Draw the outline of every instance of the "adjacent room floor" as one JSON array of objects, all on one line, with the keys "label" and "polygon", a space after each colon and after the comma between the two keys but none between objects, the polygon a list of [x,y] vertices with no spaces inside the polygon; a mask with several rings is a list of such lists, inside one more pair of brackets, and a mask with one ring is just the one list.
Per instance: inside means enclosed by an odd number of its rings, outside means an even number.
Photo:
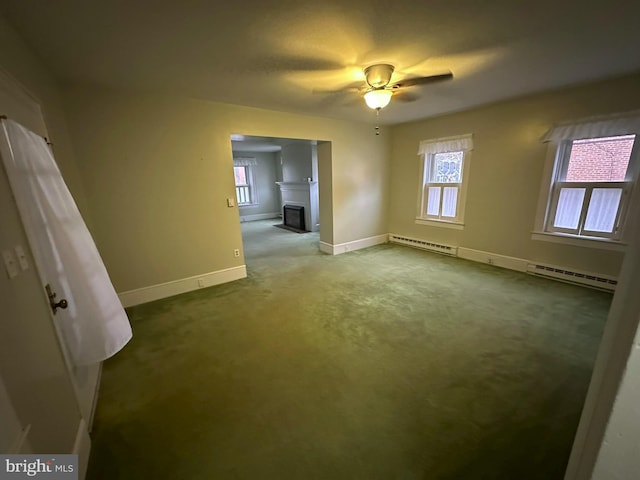
[{"label": "adjacent room floor", "polygon": [[273,226],[275,220],[242,224],[249,278],[128,309],[135,337],[123,352],[105,363],[93,434],[93,447],[88,479],[242,479],[367,480],[506,479],[562,479],[611,298],[610,294],[391,244],[335,256],[319,254],[317,233],[296,234]]}]

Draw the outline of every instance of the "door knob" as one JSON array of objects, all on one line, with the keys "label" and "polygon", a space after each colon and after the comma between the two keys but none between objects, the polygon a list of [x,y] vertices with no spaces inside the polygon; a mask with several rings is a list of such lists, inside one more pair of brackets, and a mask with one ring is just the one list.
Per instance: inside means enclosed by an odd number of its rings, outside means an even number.
[{"label": "door knob", "polygon": [[49,284],[46,284],[45,288],[49,301],[51,307],[54,315],[56,314],[58,308],[65,309],[68,307],[68,303],[66,299],[62,299],[56,303],[55,300],[57,294],[53,292]]}]

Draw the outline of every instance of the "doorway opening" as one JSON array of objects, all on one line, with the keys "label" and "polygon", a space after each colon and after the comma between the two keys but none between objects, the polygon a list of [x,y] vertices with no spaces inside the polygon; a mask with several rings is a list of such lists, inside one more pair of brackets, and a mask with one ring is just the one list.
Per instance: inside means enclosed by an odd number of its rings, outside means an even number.
[{"label": "doorway opening", "polygon": [[[236,195],[246,264],[250,264],[257,256],[274,254],[280,245],[294,241],[314,242],[319,247],[321,224],[320,178],[330,178],[322,175],[325,161],[319,161],[318,146],[322,142],[317,140],[274,137],[264,137],[234,134],[231,138]],[[281,227],[272,229],[277,233],[270,232],[273,226]],[[288,235],[300,237],[295,240]]]}]

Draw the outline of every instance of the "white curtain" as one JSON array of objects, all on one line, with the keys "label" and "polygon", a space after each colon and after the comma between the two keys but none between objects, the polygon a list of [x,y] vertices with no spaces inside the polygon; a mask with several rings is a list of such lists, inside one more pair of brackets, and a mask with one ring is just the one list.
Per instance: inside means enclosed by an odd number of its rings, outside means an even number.
[{"label": "white curtain", "polygon": [[615,225],[615,221],[623,191],[621,188],[594,188],[592,192],[586,216],[584,230],[589,231],[611,233]]},{"label": "white curtain", "polygon": [[585,188],[562,188],[559,193],[558,201],[554,223],[554,227],[576,230],[578,227],[586,190]]},{"label": "white curtain", "polygon": [[62,177],[50,150],[42,138],[11,120],[1,120],[6,141],[1,142],[2,156],[12,190],[39,269],[47,271],[46,275],[53,275],[57,269],[57,280],[60,284],[57,299],[65,298],[70,305],[56,316],[56,325],[72,361],[77,365],[87,365],[102,361],[118,352],[132,337],[131,327],[92,238]]},{"label": "white curtain", "polygon": [[437,186],[438,187],[433,187],[428,187],[427,214],[428,215],[438,216],[440,213],[440,205],[441,187]]},{"label": "white curtain", "polygon": [[422,155],[460,151],[468,151],[473,149],[473,145],[472,134],[470,134],[452,137],[448,137],[426,140],[421,141],[419,145],[418,155]]},{"label": "white curtain", "polygon": [[257,162],[256,158],[252,157],[235,157],[234,160],[234,167],[245,166],[256,166]]},{"label": "white curtain", "polygon": [[448,217],[455,218],[457,210],[458,189],[457,185],[452,187],[444,187],[443,190],[442,217]]},{"label": "white curtain", "polygon": [[630,134],[640,133],[640,112],[633,112],[603,117],[592,118],[577,122],[559,124],[551,128],[541,139],[543,142],[581,139],[590,138],[606,137]]}]

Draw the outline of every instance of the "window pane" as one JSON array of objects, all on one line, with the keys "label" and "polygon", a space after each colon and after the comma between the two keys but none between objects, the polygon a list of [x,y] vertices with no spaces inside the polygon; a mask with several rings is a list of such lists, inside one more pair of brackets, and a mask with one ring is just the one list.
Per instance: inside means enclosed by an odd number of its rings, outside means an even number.
[{"label": "window pane", "polygon": [[431,215],[438,216],[439,214],[440,197],[441,193],[441,187],[428,187],[427,215]]},{"label": "window pane", "polygon": [[566,182],[605,182],[624,181],[634,142],[635,135],[623,135],[625,136],[606,137],[591,139],[576,140],[572,142],[571,151],[566,176]]},{"label": "window pane", "polygon": [[433,178],[429,179],[432,183],[461,183],[462,179],[462,171],[463,151],[456,152],[438,153],[434,155],[433,162],[433,170],[432,174]]},{"label": "window pane", "polygon": [[238,185],[246,185],[247,183],[246,172],[246,167],[241,166],[239,167],[234,167],[235,184]]},{"label": "window pane", "polygon": [[238,204],[242,204],[251,203],[250,192],[249,186],[236,186],[236,188],[237,200]]},{"label": "window pane", "polygon": [[616,188],[594,188],[592,193],[587,212],[585,224],[585,230],[597,232],[604,232],[609,233],[613,232],[616,217],[622,193],[622,189]]},{"label": "window pane", "polygon": [[442,217],[456,217],[457,202],[458,192],[458,187],[444,187],[443,192],[442,213]]},{"label": "window pane", "polygon": [[575,229],[577,228],[582,208],[585,192],[585,188],[563,188],[560,192],[556,212],[554,223],[554,226],[560,228]]}]

